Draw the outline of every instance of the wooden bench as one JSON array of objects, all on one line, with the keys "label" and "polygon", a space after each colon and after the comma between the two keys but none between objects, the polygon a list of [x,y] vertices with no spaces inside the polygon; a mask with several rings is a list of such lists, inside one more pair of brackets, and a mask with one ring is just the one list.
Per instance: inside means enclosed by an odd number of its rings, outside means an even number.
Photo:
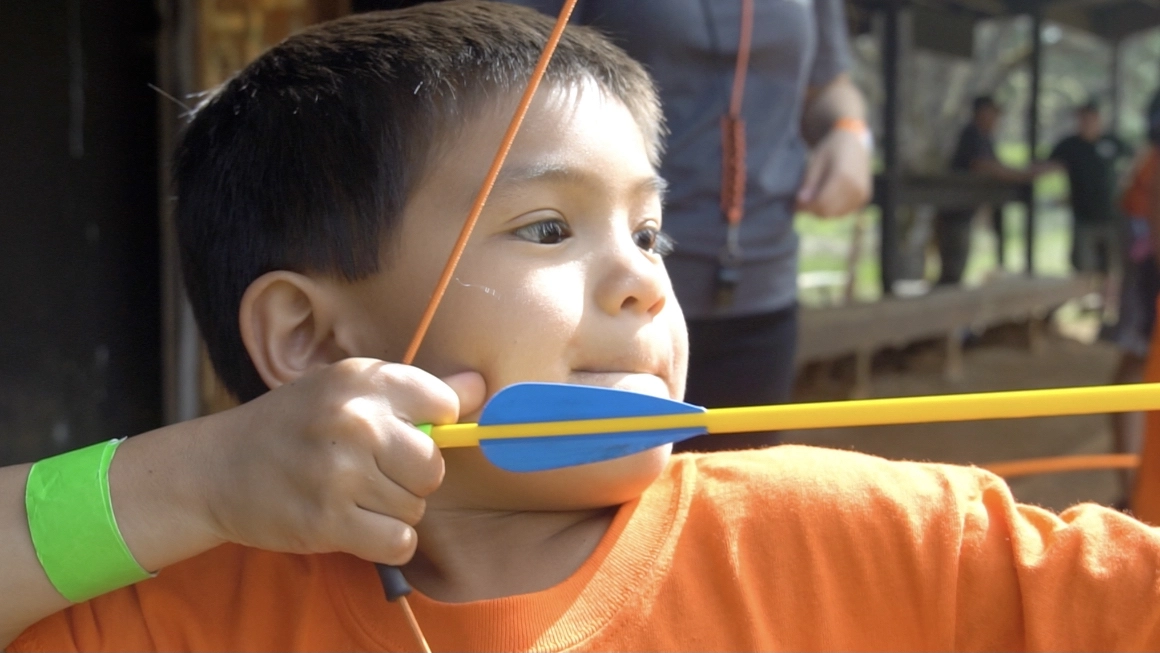
[{"label": "wooden bench", "polygon": [[915,342],[945,337],[947,348],[945,372],[950,379],[962,378],[962,339],[966,329],[980,331],[990,326],[1007,322],[1027,320],[1032,348],[1042,343],[1044,318],[1054,309],[1071,299],[1096,291],[1096,282],[1089,276],[1060,277],[1001,277],[978,288],[956,288],[938,289],[924,296],[912,298],[887,297],[877,302],[803,310],[800,317],[799,338],[796,362],[799,367],[805,363],[830,360],[850,355],[855,355],[855,397],[869,397],[872,358],[876,352],[889,347],[902,347]]}]

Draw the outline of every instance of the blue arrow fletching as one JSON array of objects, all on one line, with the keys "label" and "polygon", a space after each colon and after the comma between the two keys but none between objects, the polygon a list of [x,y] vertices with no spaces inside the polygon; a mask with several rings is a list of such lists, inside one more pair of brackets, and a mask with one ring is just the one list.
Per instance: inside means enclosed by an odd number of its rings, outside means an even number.
[{"label": "blue arrow fletching", "polygon": [[[495,425],[694,413],[704,413],[704,408],[685,403],[624,390],[553,383],[520,383],[508,387],[496,394],[485,407],[479,419],[479,425]],[[707,432],[703,427],[613,433],[481,440],[480,446],[488,460],[502,469],[517,472],[542,471],[609,460],[630,455],[666,444],[680,441]]]}]

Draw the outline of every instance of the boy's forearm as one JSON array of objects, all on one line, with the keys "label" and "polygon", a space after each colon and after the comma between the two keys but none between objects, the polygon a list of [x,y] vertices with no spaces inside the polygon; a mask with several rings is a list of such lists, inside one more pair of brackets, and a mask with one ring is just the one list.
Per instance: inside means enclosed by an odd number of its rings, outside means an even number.
[{"label": "boy's forearm", "polygon": [[0,641],[5,647],[25,628],[41,618],[67,607],[68,603],[52,586],[38,562],[29,531],[24,503],[25,485],[31,464],[0,468],[0,549],[3,553],[0,564]]},{"label": "boy's forearm", "polygon": [[110,490],[118,524],[127,545],[140,565],[151,572],[201,553],[223,542],[214,535],[205,499],[208,470],[211,466],[205,456],[214,445],[208,441],[215,435],[207,428],[214,420],[229,418],[224,413],[170,426],[132,438],[123,443],[110,468]]},{"label": "boy's forearm", "polygon": [[[199,430],[203,423],[199,420],[163,428],[128,440],[119,447],[109,471],[109,482],[116,520],[128,547],[143,568],[154,571],[207,550],[221,541],[214,537],[201,503],[197,477],[199,470]],[[31,464],[0,468],[0,550],[4,553],[0,571],[0,641],[6,646],[31,624],[71,605],[52,585],[37,558],[30,535],[25,507],[25,487]]]}]

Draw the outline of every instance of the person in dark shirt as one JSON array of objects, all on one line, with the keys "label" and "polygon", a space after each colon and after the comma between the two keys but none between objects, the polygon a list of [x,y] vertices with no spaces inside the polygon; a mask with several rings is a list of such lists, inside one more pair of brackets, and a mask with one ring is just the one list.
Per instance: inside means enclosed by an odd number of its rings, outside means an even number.
[{"label": "person in dark shirt", "polygon": [[1108,297],[1112,296],[1115,273],[1120,270],[1121,228],[1113,203],[1117,181],[1117,163],[1128,154],[1128,148],[1116,137],[1104,132],[1098,104],[1094,101],[1077,108],[1077,133],[1061,140],[1052,151],[1050,159],[1061,163],[1067,171],[1070,188],[1070,202],[1073,214],[1073,241],[1071,259],[1074,269],[1080,272],[1094,273],[1104,277],[1103,301],[1100,306],[1106,306]]},{"label": "person in dark shirt", "polygon": [[[994,136],[1001,114],[1001,109],[991,96],[979,96],[973,101],[971,122],[962,129],[950,166],[952,171],[980,174],[999,180],[1018,183],[1029,183],[1039,175],[1054,169],[1057,164],[1048,162],[1035,164],[1023,169],[1007,166],[998,160],[994,146]],[[969,255],[971,224],[978,208],[945,210],[940,212],[936,228],[936,234],[941,261],[941,271],[937,285],[943,286],[956,285],[960,283]]]}]

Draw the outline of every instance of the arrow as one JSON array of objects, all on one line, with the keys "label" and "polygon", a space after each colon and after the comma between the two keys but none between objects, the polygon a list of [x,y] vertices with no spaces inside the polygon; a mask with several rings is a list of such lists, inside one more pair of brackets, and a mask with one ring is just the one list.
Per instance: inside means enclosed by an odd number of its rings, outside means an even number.
[{"label": "arrow", "polygon": [[690,404],[617,389],[549,383],[522,383],[509,386],[492,397],[482,411],[479,423],[434,426],[429,433],[440,448],[478,446],[494,465],[513,472],[541,471],[614,459],[705,433],[724,433],[1017,418],[1160,410],[1160,383],[813,403],[716,409],[707,410]]}]

